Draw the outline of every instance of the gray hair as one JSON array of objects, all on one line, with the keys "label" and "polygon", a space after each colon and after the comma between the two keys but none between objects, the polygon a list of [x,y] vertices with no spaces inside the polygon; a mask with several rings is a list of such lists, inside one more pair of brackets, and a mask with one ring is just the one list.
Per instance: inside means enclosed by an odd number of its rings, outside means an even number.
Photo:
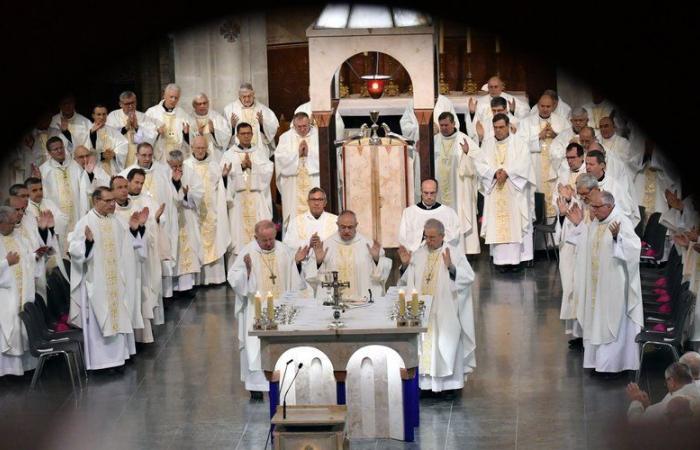
[{"label": "gray hair", "polygon": [[181,89],[177,84],[173,83],[168,83],[170,84],[166,85],[163,91],[164,93],[170,90],[176,90],[178,93],[181,92]]},{"label": "gray hair", "polygon": [[0,206],[0,223],[12,223],[12,217],[15,212],[15,209],[9,206]]},{"label": "gray hair", "polygon": [[588,117],[588,113],[586,109],[582,107],[577,107],[571,110],[571,117],[581,117],[585,116]]},{"label": "gray hair", "polygon": [[169,152],[168,157],[168,161],[181,162],[184,160],[184,156],[181,150],[173,150]]},{"label": "gray hair", "polygon": [[576,180],[576,189],[580,189],[584,188],[589,190],[596,189],[599,187],[597,179],[591,174],[587,173],[583,173],[578,176]]},{"label": "gray hair", "polygon": [[440,221],[434,218],[431,218],[426,221],[424,225],[424,230],[431,229],[436,230],[441,236],[445,236],[445,232],[444,225]]},{"label": "gray hair", "polygon": [[689,367],[693,378],[697,380],[700,379],[700,353],[691,351],[685,353],[680,357],[679,362]]},{"label": "gray hair", "polygon": [[665,373],[665,378],[672,378],[680,384],[686,385],[692,383],[693,379],[690,368],[685,364],[678,362],[674,362],[666,368]]},{"label": "gray hair", "polygon": [[244,90],[254,91],[252,84],[249,82],[243,82],[240,84],[239,91]]},{"label": "gray hair", "polygon": [[353,217],[357,222],[357,217],[355,212],[351,210],[347,209],[342,211],[341,211],[339,215],[337,220],[344,216],[349,216]]},{"label": "gray hair", "polygon": [[129,91],[127,90],[128,91],[123,91],[119,96],[119,101],[122,102],[128,99],[136,97],[136,95],[133,91]]},{"label": "gray hair", "polygon": [[195,102],[198,100],[203,98],[209,101],[208,97],[205,93],[201,92],[195,96],[192,101],[192,106],[194,107]]},{"label": "gray hair", "polygon": [[256,223],[254,229],[254,233],[257,237],[263,231],[267,229],[276,229],[275,223],[270,220],[265,219]]},{"label": "gray hair", "polygon": [[601,190],[601,199],[603,204],[605,204],[613,206],[615,205],[615,199],[613,195],[613,194],[608,191],[603,190],[602,192]]}]

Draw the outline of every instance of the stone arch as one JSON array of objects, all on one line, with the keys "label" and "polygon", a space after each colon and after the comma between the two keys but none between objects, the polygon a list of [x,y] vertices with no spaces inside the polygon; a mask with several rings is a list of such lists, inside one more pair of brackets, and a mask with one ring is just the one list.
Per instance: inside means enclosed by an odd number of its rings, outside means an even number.
[{"label": "stone arch", "polygon": [[299,363],[304,363],[286,399],[288,405],[301,404],[336,404],[336,384],[334,376],[334,369],[331,361],[325,353],[313,346],[301,346],[289,349],[282,354],[274,366],[279,373],[281,384],[286,362],[291,359],[295,361],[288,366],[285,382],[280,385],[280,402],[284,394],[291,385],[294,374]]}]

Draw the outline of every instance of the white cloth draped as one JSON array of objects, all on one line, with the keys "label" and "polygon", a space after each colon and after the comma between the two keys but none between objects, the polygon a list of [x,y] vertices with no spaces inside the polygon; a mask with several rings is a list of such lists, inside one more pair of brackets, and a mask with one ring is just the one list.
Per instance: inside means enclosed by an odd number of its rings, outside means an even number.
[{"label": "white cloth draped", "polygon": [[411,205],[403,210],[399,228],[399,243],[410,251],[414,251],[419,248],[423,240],[423,235],[425,222],[430,219],[437,219],[442,223],[445,229],[445,234],[444,239],[452,245],[458,246],[460,242],[460,221],[456,212],[448,206],[444,205],[435,205],[430,209],[423,209],[416,205]]}]

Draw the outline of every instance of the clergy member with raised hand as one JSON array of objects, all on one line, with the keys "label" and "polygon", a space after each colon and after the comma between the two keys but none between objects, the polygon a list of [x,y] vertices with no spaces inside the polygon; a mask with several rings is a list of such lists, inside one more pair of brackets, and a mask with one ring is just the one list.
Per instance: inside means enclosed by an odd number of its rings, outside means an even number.
[{"label": "clergy member with raised hand", "polygon": [[94,106],[92,114],[93,122],[92,126],[89,131],[89,135],[85,142],[80,143],[88,148],[95,151],[98,164],[110,177],[118,174],[124,167],[119,165],[118,154],[126,154],[128,151],[128,142],[118,129],[106,124],[107,120],[108,110],[104,105],[99,104]]},{"label": "clergy member with raised hand", "polygon": [[131,91],[123,91],[119,97],[119,104],[120,108],[110,112],[107,117],[106,124],[119,130],[122,135],[126,138],[128,144],[126,148],[122,147],[117,152],[117,164],[122,170],[135,164],[136,160],[136,152],[138,144],[145,142],[153,145],[158,135],[156,128],[156,124],[144,113],[137,110],[137,97],[135,93]]},{"label": "clergy member with raised hand", "polygon": [[577,311],[583,330],[584,358],[583,367],[594,369],[594,373],[600,373],[607,377],[626,370],[637,370],[639,366],[639,353],[635,338],[643,325],[643,311],[639,268],[640,240],[634,230],[634,225],[616,205],[613,195],[606,191],[590,193],[590,205],[594,218],[588,227],[583,223],[583,211],[578,207],[568,212],[568,219],[577,226],[576,231],[569,236],[569,241],[577,246],[576,266],[581,272],[574,288],[578,298]]},{"label": "clergy member with raised hand", "polygon": [[421,201],[404,209],[399,226],[399,243],[411,252],[419,248],[423,239],[424,224],[429,219],[433,218],[439,220],[445,228],[445,238],[450,245],[458,246],[460,242],[460,221],[455,210],[436,201],[438,197],[438,183],[436,179],[428,178],[421,182]]},{"label": "clergy member with raised hand", "polygon": [[198,210],[200,240],[202,247],[202,271],[195,277],[197,285],[220,284],[226,282],[226,274],[224,264],[224,256],[231,242],[226,201],[226,190],[222,176],[222,170],[217,159],[212,156],[212,152],[219,152],[215,149],[211,151],[206,137],[201,135],[193,138],[192,147],[192,155],[182,163],[185,170],[195,174],[197,179],[201,180],[203,195]]},{"label": "clergy member with raised hand", "polygon": [[171,169],[171,183],[175,192],[175,209],[177,216],[178,231],[176,243],[175,264],[172,276],[172,287],[167,284],[167,277],[164,287],[165,296],[170,297],[173,292],[180,292],[189,296],[194,296],[195,278],[201,272],[202,252],[199,218],[197,211],[200,209],[204,190],[201,180],[191,167],[183,166],[184,156],[180,150],[172,150],[168,156],[168,163]]},{"label": "clergy member with raised hand", "polygon": [[313,248],[317,245],[318,241],[324,241],[337,231],[337,216],[324,210],[327,205],[327,196],[325,191],[319,187],[315,187],[308,191],[306,202],[308,210],[291,218],[284,234],[283,242],[292,248],[302,247],[307,245]]},{"label": "clergy member with raised hand", "polygon": [[220,160],[223,153],[229,146],[232,135],[232,129],[225,117],[216,111],[210,108],[210,102],[206,94],[200,92],[192,101],[194,124],[195,126],[190,129],[192,136],[202,136],[206,138],[209,156],[216,162]]},{"label": "clergy member with raised hand", "polygon": [[308,211],[306,199],[310,189],[320,186],[319,151],[318,133],[315,127],[311,127],[309,117],[304,113],[296,113],[292,119],[293,128],[284,133],[280,137],[275,156],[275,165],[277,186],[282,198],[282,205],[283,227],[286,231],[295,217]]},{"label": "clergy member with raised hand", "polygon": [[30,355],[26,332],[18,314],[23,310],[23,305],[28,302],[35,302],[35,256],[30,244],[22,237],[21,232],[16,225],[19,219],[17,213],[13,208],[6,206],[0,206],[0,296],[1,300],[0,305],[0,376],[13,375],[22,376],[26,370],[30,370],[36,367],[36,359]]},{"label": "clergy member with raised hand", "polygon": [[580,143],[579,136],[581,129],[587,126],[589,122],[589,116],[587,110],[579,107],[572,110],[569,120],[571,127],[566,128],[557,134],[557,135],[553,140],[550,147],[550,156],[553,161],[556,171],[563,162],[566,147],[572,142]]},{"label": "clergy member with raised hand", "polygon": [[155,160],[165,163],[170,151],[175,150],[180,150],[189,155],[190,133],[191,128],[194,121],[188,113],[182,108],[178,106],[181,93],[180,87],[176,84],[171,83],[166,86],[163,93],[163,99],[157,104],[153,106],[146,111],[146,115],[156,124],[158,135],[155,142],[154,151]]},{"label": "clergy member with raised hand", "polygon": [[270,182],[272,178],[274,167],[273,163],[252,145],[253,131],[251,124],[242,122],[237,124],[236,130],[237,143],[231,146],[223,155],[220,164],[224,184],[226,188],[229,228],[231,240],[227,260],[230,264],[243,247],[254,239],[254,225],[262,220],[272,220],[272,208]]},{"label": "clergy member with raised hand", "polygon": [[80,178],[81,190],[88,199],[97,187],[109,187],[110,176],[101,165],[99,165],[97,159],[98,157],[96,152],[87,148],[86,146],[80,145],[74,149],[74,160],[79,165],[82,170],[82,174]]},{"label": "clergy member with raised hand", "polygon": [[129,285],[136,280],[126,278],[124,266],[133,262],[127,258],[129,247],[135,249],[143,256],[143,235],[149,212],[144,209],[140,213],[134,212],[129,219],[128,227],[124,227],[121,221],[114,216],[116,201],[109,188],[100,187],[92,194],[93,208],[76,225],[75,230],[69,235],[71,264],[71,292],[70,323],[83,329],[85,367],[89,370],[101,369],[122,366],[135,352],[133,329],[126,298],[134,289]]},{"label": "clergy member with raised hand", "polygon": [[537,113],[530,115],[522,121],[518,130],[518,135],[526,141],[530,152],[531,162],[535,175],[536,183],[535,192],[543,193],[545,198],[546,218],[552,218],[557,216],[553,206],[553,194],[556,190],[555,184],[559,167],[563,165],[561,159],[553,158],[551,154],[551,145],[557,135],[567,128],[566,120],[554,113],[555,101],[550,95],[543,94],[537,104]]},{"label": "clergy member with raised hand", "polygon": [[496,114],[504,114],[508,116],[511,133],[515,134],[518,130],[519,120],[510,113],[507,102],[503,97],[495,97],[490,100],[491,109],[491,113],[487,118],[476,117],[474,122],[467,122],[467,134],[473,139],[481,143],[487,138],[492,139],[494,135],[492,119]]},{"label": "clergy member with raised hand", "polygon": [[75,103],[75,98],[71,93],[61,99],[59,105],[59,113],[53,116],[50,125],[51,128],[58,129],[69,144],[66,149],[72,156],[74,148],[79,145],[83,145],[87,138],[92,125],[89,119],[76,112]]},{"label": "clergy member with raised hand", "polygon": [[385,292],[384,286],[392,267],[392,261],[384,255],[384,251],[379,242],[371,240],[361,234],[357,234],[357,221],[356,214],[350,210],[344,210],[337,218],[337,232],[322,241],[318,239],[314,241],[312,263],[307,266],[306,277],[316,293],[316,298],[321,298],[324,290],[319,288],[324,279],[323,274],[338,271],[339,282],[349,282],[350,286],[343,291],[344,295],[350,298],[359,298],[366,297],[370,290],[372,298],[383,296]]},{"label": "clergy member with raised hand", "polygon": [[597,179],[601,190],[605,190],[611,193],[616,199],[617,210],[627,216],[635,227],[638,224],[641,218],[639,209],[635,200],[630,193],[633,188],[629,182],[629,178],[618,172],[617,176],[608,172],[607,163],[607,157],[603,151],[595,149],[596,150],[590,150],[585,154],[586,171]]},{"label": "clergy member with raised hand", "polygon": [[406,287],[408,292],[415,290],[422,295],[432,295],[432,304],[429,317],[423,317],[423,326],[427,325],[428,331],[422,336],[420,345],[419,380],[420,389],[436,392],[453,391],[446,394],[454,397],[455,391],[463,388],[467,374],[472,372],[476,366],[475,353],[476,346],[471,285],[474,279],[474,273],[466,258],[459,249],[445,241],[445,228],[439,220],[432,218],[425,221],[424,230],[425,241],[414,253],[401,246],[398,252],[401,264],[400,271],[402,275],[398,285]]},{"label": "clergy member with raised hand", "polygon": [[163,230],[165,204],[159,204],[147,193],[143,189],[146,173],[141,169],[131,169],[126,179],[120,176],[113,178],[111,187],[115,197],[116,203],[115,215],[121,218],[123,222],[128,220],[132,213],[147,208],[150,212],[146,225],[146,231],[144,235],[145,260],[141,262],[139,276],[140,280],[139,293],[141,300],[141,312],[144,324],[142,330],[135,330],[135,337],[137,342],[150,343],[154,341],[152,325],[160,325],[164,323],[164,309],[162,293],[162,269],[163,251],[170,248],[162,243],[167,239]]},{"label": "clergy member with raised hand", "polygon": [[71,232],[76,224],[85,214],[88,210],[88,197],[85,188],[85,184],[80,182],[84,171],[73,159],[67,156],[63,140],[55,136],[47,139],[47,148],[50,158],[40,168],[44,196],[59,207],[63,215],[67,218],[66,233],[59,236],[61,248],[67,251],[67,233]]},{"label": "clergy member with raised hand", "polygon": [[227,105],[224,109],[224,116],[229,121],[232,132],[237,129],[237,124],[243,122],[251,124],[253,131],[252,145],[258,148],[264,158],[269,159],[273,152],[275,152],[275,144],[274,139],[279,127],[279,122],[273,111],[267,106],[256,100],[255,92],[251,83],[245,82],[240,85],[238,99]]},{"label": "clergy member with raised hand", "polygon": [[534,205],[532,204],[531,189],[534,189],[536,182],[526,141],[518,136],[510,134],[508,117],[502,113],[493,117],[494,139],[487,139],[482,145],[482,157],[476,161],[484,195],[484,207],[481,234],[487,244],[491,245],[491,254],[494,263],[501,272],[520,270],[520,262],[533,260],[532,222]]},{"label": "clergy member with raised hand", "polygon": [[493,98],[500,97],[504,98],[508,104],[508,112],[517,118],[522,119],[529,115],[530,111],[526,103],[505,91],[505,83],[498,75],[490,77],[487,83],[488,94],[481,96],[476,100],[469,98],[468,105],[469,116],[468,120],[475,122],[477,118],[483,122],[490,120],[492,121],[493,116],[491,110],[491,101]]},{"label": "clergy member with raised hand", "polygon": [[465,134],[456,129],[454,116],[449,112],[443,112],[438,119],[440,132],[434,138],[436,178],[440,187],[437,200],[442,204],[448,206],[457,212],[460,224],[460,241],[459,246],[464,254],[480,254],[480,248],[477,219],[477,207],[478,179],[474,163],[474,158],[480,151],[478,145]]},{"label": "clergy member with raised hand", "polygon": [[271,220],[262,220],[255,225],[255,239],[242,248],[235,261],[229,270],[227,278],[235,293],[235,312],[238,323],[238,332],[240,355],[241,379],[245,384],[245,389],[251,392],[251,398],[258,400],[262,398],[262,391],[269,391],[269,384],[261,370],[260,339],[247,334],[253,327],[255,310],[254,305],[256,292],[265,298],[270,293],[278,300],[285,291],[300,291],[306,288],[306,284],[301,275],[303,262],[309,254],[309,246],[293,249],[276,240],[276,226]]}]

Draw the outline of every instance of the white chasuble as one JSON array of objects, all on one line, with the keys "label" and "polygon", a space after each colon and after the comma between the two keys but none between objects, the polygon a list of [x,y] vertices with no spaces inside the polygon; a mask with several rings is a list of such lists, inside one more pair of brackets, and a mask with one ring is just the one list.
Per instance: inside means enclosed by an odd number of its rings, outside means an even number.
[{"label": "white chasuble", "polygon": [[156,138],[154,150],[154,160],[166,163],[170,151],[175,150],[181,150],[186,158],[190,153],[189,143],[185,141],[184,132],[184,124],[189,125],[191,131],[195,125],[194,121],[188,113],[177,105],[172,111],[166,111],[162,101],[147,110],[146,114],[155,124],[157,129],[163,126],[165,131]]},{"label": "white chasuble", "polygon": [[[480,150],[477,144],[465,134],[458,131],[451,136],[446,137],[439,133],[434,138],[436,177],[439,183],[438,196],[438,202],[455,210],[459,218],[460,226],[460,246],[465,254],[480,254],[480,247],[477,222],[477,207],[478,179],[473,159],[478,156]],[[469,147],[469,153],[465,154],[461,147],[461,142],[466,142]]]},{"label": "white chasuble", "polygon": [[120,131],[120,132],[127,141],[127,146],[119,148],[117,152],[117,164],[120,170],[124,168],[129,167],[136,163],[136,150],[139,143],[147,143],[154,145],[158,135],[156,123],[143,113],[139,111],[135,112],[138,125],[138,129],[131,128],[128,123],[128,117],[120,108],[111,112],[107,117],[106,124]]},{"label": "white chasuble", "polygon": [[294,216],[290,221],[285,231],[283,242],[291,248],[295,250],[308,245],[312,235],[316,233],[323,242],[337,231],[337,215],[323,211],[319,217],[315,218],[308,210],[307,212]]},{"label": "white chasuble", "polygon": [[440,221],[443,225],[445,229],[445,240],[452,245],[458,246],[460,242],[460,222],[456,212],[451,207],[437,203],[428,209],[422,202],[416,205],[412,205],[404,209],[399,226],[399,243],[410,251],[415,251],[420,246],[423,239],[424,226],[426,221],[430,219],[435,219]]},{"label": "white chasuble", "polygon": [[[296,253],[284,244],[277,241],[273,250],[269,251],[262,250],[255,240],[242,247],[228,273],[227,279],[235,293],[235,312],[238,323],[238,331],[239,349],[241,353],[241,380],[245,382],[246,389],[250,391],[269,391],[269,384],[262,373],[261,366],[260,343],[259,338],[247,334],[253,328],[254,318],[254,295],[259,291],[264,302],[268,292],[272,292],[276,300],[286,291],[301,291],[307,287],[299,273],[294,258]],[[253,266],[248,277],[244,259],[245,255],[249,255]]]},{"label": "white chasuble", "polygon": [[[398,283],[410,292],[414,289],[424,295],[432,295],[432,304],[429,318],[423,317],[423,324],[428,326],[428,332],[423,336],[420,348],[420,359],[419,368],[421,389],[437,391],[459,389],[464,386],[465,375],[472,372],[476,366],[474,316],[471,287],[474,277],[474,273],[465,256],[454,246],[445,244],[438,249],[432,251],[424,244],[413,253],[411,261]],[[456,268],[453,279],[444,263],[443,254],[448,247],[452,263]]]},{"label": "white chasuble", "polygon": [[[279,127],[279,122],[274,112],[269,108],[256,100],[250,107],[245,107],[238,98],[235,101],[227,105],[224,109],[224,117],[230,124],[232,115],[235,114],[238,118],[238,123],[247,123],[251,125],[253,130],[253,138],[252,145],[257,148],[263,158],[269,159],[275,149],[274,139]],[[257,116],[261,111],[263,120],[262,128]]]},{"label": "white chasuble", "polygon": [[[288,227],[291,219],[309,210],[307,202],[309,190],[320,185],[319,153],[318,134],[316,128],[312,128],[307,136],[299,136],[293,128],[281,135],[275,153],[275,163],[277,187],[282,197],[283,221],[283,227]],[[308,149],[307,157],[299,157],[299,146],[301,142],[306,142]]]}]

